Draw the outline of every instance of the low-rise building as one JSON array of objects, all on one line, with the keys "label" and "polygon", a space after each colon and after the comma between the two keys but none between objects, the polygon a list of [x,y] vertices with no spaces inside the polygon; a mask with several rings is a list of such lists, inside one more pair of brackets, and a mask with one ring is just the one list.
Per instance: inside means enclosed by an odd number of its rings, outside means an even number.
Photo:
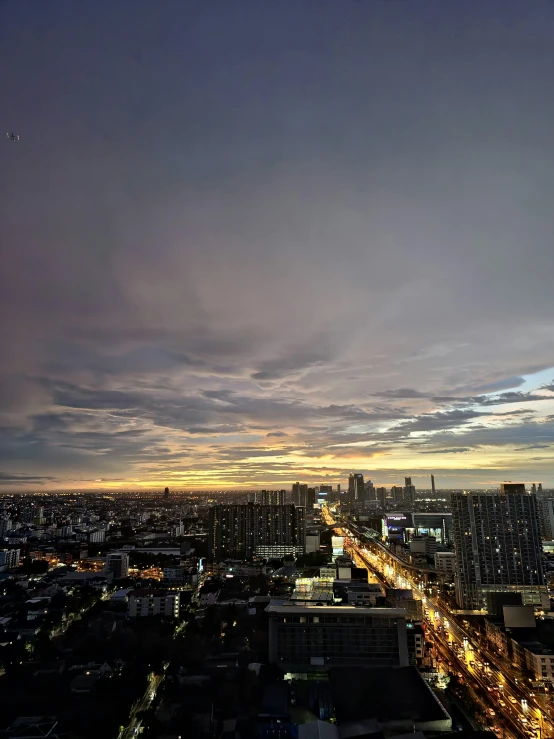
[{"label": "low-rise building", "polygon": [[148,588],[139,588],[129,593],[128,600],[128,614],[130,618],[153,616],[178,617],[180,604],[180,593],[169,592]]},{"label": "low-rise building", "polygon": [[402,666],[408,664],[406,625],[406,611],[401,609],[347,606],[285,605],[270,605],[267,610],[269,617],[269,647],[270,661],[290,671],[303,671],[311,669],[325,669],[334,666]]}]

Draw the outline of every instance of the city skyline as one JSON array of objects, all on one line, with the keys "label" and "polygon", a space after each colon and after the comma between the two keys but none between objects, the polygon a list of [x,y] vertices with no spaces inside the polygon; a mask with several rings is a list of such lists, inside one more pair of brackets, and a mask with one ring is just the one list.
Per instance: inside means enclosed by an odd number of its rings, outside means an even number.
[{"label": "city skyline", "polygon": [[166,0],[163,14],[150,2],[81,4],[63,0],[45,9],[20,0],[5,15],[0,60],[8,71],[0,81],[4,129],[20,139],[3,141],[0,156],[0,491],[290,488],[293,482],[346,484],[351,471],[388,488],[410,475],[416,488],[438,488],[494,488],[503,480],[535,482],[554,489],[554,317],[551,277],[554,272],[550,194],[552,179],[550,68],[554,62],[554,9],[547,3],[496,2],[343,3],[243,0],[238,11],[227,2],[185,4]]}]

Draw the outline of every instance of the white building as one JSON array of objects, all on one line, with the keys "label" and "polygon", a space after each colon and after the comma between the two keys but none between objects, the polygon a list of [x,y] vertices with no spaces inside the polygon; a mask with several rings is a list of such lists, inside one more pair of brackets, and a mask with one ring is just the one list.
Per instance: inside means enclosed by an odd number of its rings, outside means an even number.
[{"label": "white building", "polygon": [[130,618],[153,616],[178,617],[180,604],[180,593],[168,592],[147,588],[142,588],[130,592],[128,598],[128,614]]},{"label": "white building", "polygon": [[17,567],[19,563],[20,555],[20,549],[13,549],[9,550],[3,549],[5,550],[0,550],[0,568],[5,568],[9,569]]},{"label": "white building", "polygon": [[117,551],[109,552],[106,557],[106,571],[113,574],[114,579],[119,579],[128,577],[129,569],[129,555],[127,552]]},{"label": "white building", "polygon": [[456,556],[454,552],[436,552],[434,556],[434,562],[437,573],[447,576],[450,580],[454,578],[456,566]]}]

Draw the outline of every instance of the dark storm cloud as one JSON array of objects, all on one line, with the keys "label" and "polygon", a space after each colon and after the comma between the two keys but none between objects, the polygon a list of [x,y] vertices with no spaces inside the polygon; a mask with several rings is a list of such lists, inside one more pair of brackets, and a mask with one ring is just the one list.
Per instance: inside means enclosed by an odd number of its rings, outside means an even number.
[{"label": "dark storm cloud", "polygon": [[[30,485],[44,473],[55,479],[123,479],[182,465],[184,470],[213,470],[240,482],[240,458],[267,439],[293,458],[301,450],[315,457],[372,454],[349,445],[366,443],[391,454],[417,439],[427,453],[427,435],[436,446],[478,448],[482,437],[525,448],[541,430],[522,413],[494,414],[495,405],[552,404],[550,375],[531,388],[525,378],[554,364],[551,221],[552,172],[550,70],[554,63],[554,11],[549,3],[502,2],[502,23],[495,0],[408,3],[314,2],[251,0],[186,4],[165,0],[163,13],[148,0],[36,3],[20,0],[3,16],[0,90],[6,127],[20,132],[21,140],[0,152],[0,419],[3,465],[17,476],[28,470]],[[268,476],[296,476],[296,460],[265,468]],[[260,479],[262,468],[244,468],[245,479]],[[229,449],[238,469],[225,469]]]},{"label": "dark storm cloud", "polygon": [[35,476],[23,474],[12,474],[0,472],[0,485],[21,484],[45,484],[57,480],[53,477],[41,476]]}]

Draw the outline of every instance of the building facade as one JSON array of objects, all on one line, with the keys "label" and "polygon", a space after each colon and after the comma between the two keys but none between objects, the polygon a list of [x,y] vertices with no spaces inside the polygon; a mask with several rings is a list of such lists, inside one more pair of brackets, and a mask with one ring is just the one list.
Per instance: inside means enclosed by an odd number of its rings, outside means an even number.
[{"label": "building facade", "polygon": [[20,549],[5,549],[0,551],[0,568],[4,568],[11,569],[17,567],[19,563],[20,555]]},{"label": "building facade", "polygon": [[554,498],[547,498],[539,501],[539,511],[541,535],[543,539],[551,541],[554,539]]},{"label": "building facade", "polygon": [[126,552],[109,552],[106,557],[106,571],[112,573],[114,579],[119,579],[128,577],[129,571],[129,554]]},{"label": "building facade", "polygon": [[456,556],[454,552],[436,552],[434,555],[434,562],[437,573],[449,580],[454,580],[456,569]]},{"label": "building facade", "polygon": [[348,502],[349,504],[365,501],[366,497],[363,474],[359,473],[352,473],[349,475]]},{"label": "building facade", "polygon": [[539,525],[539,515],[536,496],[525,492],[525,485],[510,484],[503,485],[500,493],[453,493],[452,498],[453,527],[457,566],[456,579],[456,599],[460,608],[467,610],[486,610],[487,592],[520,592],[524,604],[540,604],[547,592],[542,564],[542,548]]},{"label": "building facade", "polygon": [[175,618],[179,616],[180,600],[180,594],[177,592],[168,592],[147,588],[141,588],[131,592],[128,597],[128,614],[130,618],[141,617],[162,616]]},{"label": "building facade", "polygon": [[292,504],[299,506],[305,506],[307,501],[308,486],[309,485],[297,482],[292,485]]},{"label": "building facade", "polygon": [[292,505],[261,505],[249,503],[245,505],[218,505],[210,508],[208,537],[209,559],[219,560],[227,558],[242,559],[249,559],[255,556],[266,557],[280,557],[288,554],[297,555],[305,552],[306,536],[305,508]]},{"label": "building facade", "polygon": [[359,666],[370,667],[405,666],[409,664],[406,630],[406,612],[400,609],[382,608],[370,608],[355,606],[269,605],[269,660],[287,670],[300,671],[323,669],[339,666]]},{"label": "building facade", "polygon": [[256,494],[255,502],[262,505],[285,505],[286,501],[286,490],[262,490]]}]

